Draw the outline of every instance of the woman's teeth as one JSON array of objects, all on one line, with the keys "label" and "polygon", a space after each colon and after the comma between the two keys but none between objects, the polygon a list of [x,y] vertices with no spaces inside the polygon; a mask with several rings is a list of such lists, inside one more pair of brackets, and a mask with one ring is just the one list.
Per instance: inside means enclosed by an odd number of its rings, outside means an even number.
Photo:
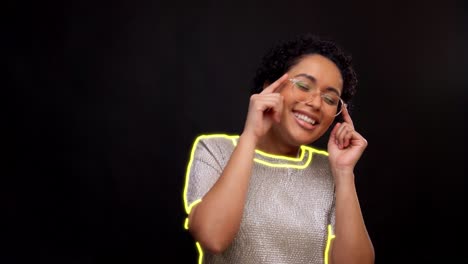
[{"label": "woman's teeth", "polygon": [[294,114],[297,118],[313,125],[317,122],[316,121],[312,119],[305,115],[298,113],[294,113]]}]

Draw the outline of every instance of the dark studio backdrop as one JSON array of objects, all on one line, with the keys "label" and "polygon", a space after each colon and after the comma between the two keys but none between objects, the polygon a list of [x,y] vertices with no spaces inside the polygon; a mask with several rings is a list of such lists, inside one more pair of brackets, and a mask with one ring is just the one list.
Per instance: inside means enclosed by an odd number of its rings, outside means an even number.
[{"label": "dark studio backdrop", "polygon": [[468,263],[466,252],[466,219],[463,215],[466,207],[465,178],[466,131],[464,127],[467,96],[468,11],[465,4],[452,1],[271,1],[147,1],[81,1],[10,3],[5,14],[9,19],[3,35],[7,66],[7,89],[14,92],[13,106],[7,112],[13,121],[14,173],[2,174],[1,197],[3,226],[1,234],[0,263],[181,263],[196,263],[197,253],[192,239],[183,228],[185,215],[182,194],[186,166],[192,142],[198,135],[208,133],[241,133],[247,109],[251,79],[263,53],[277,41],[301,33],[310,32],[333,38],[352,54],[360,82],[352,114],[357,129],[370,142],[356,169],[356,183],[365,220],[376,251],[376,263]]}]

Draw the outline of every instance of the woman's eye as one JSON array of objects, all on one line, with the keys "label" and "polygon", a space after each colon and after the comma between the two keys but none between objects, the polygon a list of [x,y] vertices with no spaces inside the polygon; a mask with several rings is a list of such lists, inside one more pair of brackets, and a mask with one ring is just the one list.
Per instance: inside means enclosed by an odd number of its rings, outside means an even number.
[{"label": "woman's eye", "polygon": [[296,85],[299,89],[306,91],[309,91],[310,89],[306,84],[299,82],[297,82]]},{"label": "woman's eye", "polygon": [[325,102],[330,105],[337,105],[338,100],[333,97],[333,96],[326,94],[325,93],[322,97]]}]

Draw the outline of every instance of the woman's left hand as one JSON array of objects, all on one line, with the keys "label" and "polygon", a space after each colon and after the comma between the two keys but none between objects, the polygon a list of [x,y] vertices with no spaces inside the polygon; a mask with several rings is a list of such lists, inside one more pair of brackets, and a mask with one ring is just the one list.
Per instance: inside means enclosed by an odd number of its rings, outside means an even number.
[{"label": "woman's left hand", "polygon": [[345,105],[342,112],[344,123],[337,123],[331,132],[328,144],[329,159],[331,167],[333,171],[353,172],[355,165],[361,156],[367,145],[367,140],[354,129],[353,122]]}]

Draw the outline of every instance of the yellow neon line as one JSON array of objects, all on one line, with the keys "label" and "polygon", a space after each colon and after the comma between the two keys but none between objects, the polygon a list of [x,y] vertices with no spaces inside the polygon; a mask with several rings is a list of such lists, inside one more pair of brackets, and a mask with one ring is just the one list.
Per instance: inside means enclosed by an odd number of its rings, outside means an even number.
[{"label": "yellow neon line", "polygon": [[[230,138],[230,136],[223,134],[215,134],[211,135],[202,135],[197,137],[193,144],[191,151],[189,160],[186,171],[185,178],[185,184],[183,194],[183,198],[185,210],[187,214],[187,216],[195,205],[201,202],[201,199],[195,200],[192,204],[188,205],[187,196],[190,174],[190,170],[192,166],[195,151],[200,140],[206,138],[221,137]],[[196,241],[196,245],[199,255],[199,259],[197,263],[202,264],[203,258],[203,251],[200,244]],[[184,225],[184,227],[187,231],[189,227],[189,221],[188,216],[185,220]]]},{"label": "yellow neon line", "polygon": [[[315,153],[328,156],[328,152],[326,151],[318,150],[308,146],[301,146],[301,154],[299,158],[294,158],[278,155],[269,154],[259,150],[254,150],[259,154],[267,157],[291,161],[301,161],[304,157],[306,151],[310,151],[309,152],[308,160],[302,165],[290,164],[277,164],[265,161],[255,158],[254,161],[261,164],[272,167],[285,168],[305,169],[310,163],[312,159],[312,153]],[[193,144],[191,151],[189,162],[187,166],[185,178],[185,184],[183,194],[184,205],[186,213],[189,214],[191,209],[188,204],[187,197],[190,173],[190,169],[192,165],[195,151],[198,144],[201,139],[210,138],[222,137],[232,141],[233,145],[236,146],[238,137],[240,136],[236,135],[216,134],[210,135],[201,135],[197,137]]]},{"label": "yellow neon line", "polygon": [[276,155],[267,153],[256,149],[255,152],[263,156],[271,158],[280,159],[291,161],[302,161],[304,157],[305,153],[305,149],[302,145],[300,148],[301,149],[301,153],[299,157],[298,158],[294,158],[286,156]]},{"label": "yellow neon line", "polygon": [[331,225],[328,225],[328,230],[327,241],[325,250],[324,255],[324,264],[328,264],[329,262],[329,251],[331,246],[331,242],[336,236],[333,234],[332,227]]},{"label": "yellow neon line", "polygon": [[198,199],[196,200],[191,204],[189,205],[188,210],[188,214],[190,213],[193,207],[202,201],[202,199]]},{"label": "yellow neon line", "polygon": [[[187,214],[191,214],[190,213],[193,207],[202,201],[202,199],[198,199],[193,202],[193,203],[189,205]],[[187,231],[189,228],[189,218],[187,217],[184,224],[184,227]]]},{"label": "yellow neon line", "polygon": [[[299,158],[293,158],[285,156],[269,154],[259,150],[254,150],[260,155],[272,158],[285,160],[290,161],[299,161],[303,160],[306,151],[309,151],[309,156],[307,161],[303,165],[289,164],[277,164],[265,161],[255,158],[254,161],[261,164],[272,167],[304,169],[310,164],[312,157],[312,153],[320,154],[328,156],[328,152],[319,150],[306,146],[301,146],[301,154]],[[210,135],[202,135],[197,137],[193,144],[191,151],[189,162],[187,166],[185,178],[185,183],[183,195],[185,209],[187,214],[189,214],[190,210],[187,200],[187,196],[188,186],[190,174],[190,169],[192,165],[195,151],[198,144],[201,139],[210,138],[222,137],[232,141],[232,142],[235,147],[237,143],[236,139],[240,138],[236,134],[235,136],[223,134],[214,134]]]},{"label": "yellow neon line", "polygon": [[[319,150],[306,146],[301,146],[301,154],[299,158],[293,158],[284,156],[269,154],[265,152],[259,150],[255,150],[255,152],[262,156],[289,161],[302,161],[307,150],[309,152],[308,159],[303,165],[281,164],[276,164],[265,161],[255,158],[254,157],[254,161],[261,164],[272,167],[291,168],[302,169],[306,168],[310,163],[312,159],[312,153],[315,153],[328,156],[328,152]],[[195,151],[200,140],[207,138],[223,137],[231,141],[235,147],[237,143],[236,140],[240,136],[232,136],[224,134],[213,134],[211,135],[202,135],[197,137],[193,144],[191,151],[189,160],[186,171],[185,178],[185,184],[183,194],[183,198],[185,210],[188,215],[192,209],[195,205],[201,202],[201,199],[198,199],[189,205],[187,199],[188,186],[189,184],[190,171],[193,162]],[[327,240],[327,244],[325,252],[325,264],[328,264],[328,253],[331,241],[335,237],[332,233],[330,224],[328,227],[329,233]],[[200,244],[196,241],[196,246],[198,250],[199,254],[199,259],[198,263],[202,264],[203,258],[203,251]],[[187,216],[184,223],[184,228],[187,229],[189,228],[189,221]]]},{"label": "yellow neon line", "polygon": [[189,181],[190,173],[190,169],[192,165],[195,151],[198,144],[200,140],[206,138],[221,137],[230,138],[230,136],[223,134],[214,134],[212,135],[204,135],[198,136],[194,142],[192,147],[190,156],[186,171],[185,180],[185,184],[183,194],[183,198],[185,210],[188,215],[190,211],[190,209],[187,200],[187,196]]},{"label": "yellow neon line", "polygon": [[237,144],[236,138],[237,139],[240,137],[238,136],[232,136],[231,139],[232,142],[235,147]]},{"label": "yellow neon line", "polygon": [[[260,155],[271,158],[297,162],[302,161],[307,150],[308,152],[309,150],[309,154],[315,153],[327,156],[329,155],[327,151],[319,150],[313,148],[308,146],[304,146],[299,147],[301,148],[301,153],[299,157],[298,158],[294,158],[286,156],[271,154],[255,149],[255,152],[259,154]],[[311,160],[311,155],[309,155],[309,159],[308,160],[304,165],[282,164],[277,164],[255,158],[253,160],[264,165],[272,167],[289,168],[303,169],[308,166]],[[230,138],[232,142],[235,147],[237,144],[236,139],[240,136],[234,136]]]},{"label": "yellow neon line", "polygon": [[278,164],[272,163],[255,158],[254,159],[255,162],[271,167],[284,168],[288,168],[303,169],[307,167],[310,163],[312,159],[312,155],[310,154],[309,153],[307,161],[303,164],[302,165],[284,164]]},{"label": "yellow neon line", "polygon": [[305,148],[310,150],[311,152],[327,156],[329,156],[329,153],[327,151],[323,150],[318,150],[311,147],[305,147]]},{"label": "yellow neon line", "polygon": [[201,264],[202,264],[203,258],[203,251],[200,244],[197,242],[196,241],[196,246],[198,250],[199,254],[199,258],[198,263]]},{"label": "yellow neon line", "polygon": [[[286,156],[272,154],[264,152],[260,150],[255,149],[255,152],[263,156],[271,158],[280,159],[291,161],[302,161],[305,154],[306,146],[301,146],[300,149],[301,149],[301,153],[299,157],[297,158],[290,157]],[[236,136],[232,138],[233,145],[236,146],[237,144],[236,138],[237,140],[239,136]]]}]

